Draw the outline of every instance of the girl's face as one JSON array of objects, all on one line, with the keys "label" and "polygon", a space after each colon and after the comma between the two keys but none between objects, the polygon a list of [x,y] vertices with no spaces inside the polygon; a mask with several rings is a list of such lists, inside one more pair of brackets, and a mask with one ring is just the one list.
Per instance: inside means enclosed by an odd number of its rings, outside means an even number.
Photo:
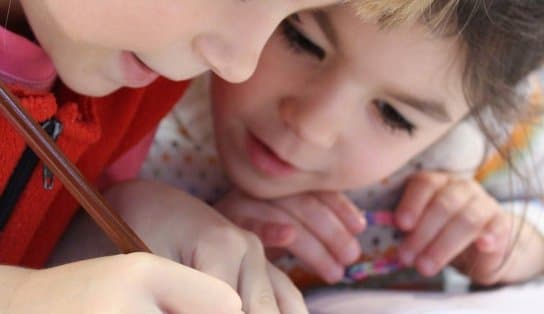
[{"label": "girl's face", "polygon": [[455,38],[434,38],[424,26],[408,26],[385,30],[360,20],[349,6],[336,6],[327,9],[307,11],[295,15],[282,22],[265,47],[256,71],[250,79],[242,84],[233,84],[214,78],[212,89],[216,135],[218,149],[228,174],[236,184],[254,196],[269,198],[314,190],[341,190],[364,187],[385,178],[435,141],[467,114],[468,107],[463,96],[461,80],[463,63],[460,45]]},{"label": "girl's face", "polygon": [[147,85],[159,75],[175,80],[185,80],[210,69],[227,81],[238,82],[247,79],[253,72],[265,42],[279,22],[288,15],[300,10],[335,3],[333,0],[135,0],[19,0],[22,4],[28,19],[40,43],[52,58],[63,81],[78,92],[96,96],[107,94],[123,86],[138,87]]}]

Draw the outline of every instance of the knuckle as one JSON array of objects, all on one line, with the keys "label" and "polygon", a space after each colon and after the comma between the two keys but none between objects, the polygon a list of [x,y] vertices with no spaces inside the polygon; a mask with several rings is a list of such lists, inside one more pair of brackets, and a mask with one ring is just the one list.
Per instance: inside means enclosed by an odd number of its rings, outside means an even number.
[{"label": "knuckle", "polygon": [[243,234],[252,234],[248,231],[244,231],[240,229],[234,228],[230,226],[224,226],[215,228],[206,234],[206,241],[214,245],[219,246],[230,252],[237,252],[247,250],[247,243],[246,238]]},{"label": "knuckle", "polygon": [[275,314],[279,314],[278,306],[273,292],[267,289],[261,289],[260,291],[256,292],[252,300],[247,304],[245,304],[243,309],[244,313],[260,313]]},{"label": "knuckle", "polygon": [[459,207],[460,206],[456,206],[455,202],[451,197],[444,195],[442,195],[434,199],[430,207],[433,209],[440,213],[441,213],[441,215],[449,217],[453,215],[458,211]]},{"label": "knuckle", "polygon": [[260,307],[262,306],[267,307],[271,305],[274,305],[276,302],[274,294],[272,290],[267,288],[262,288],[258,294],[257,299],[257,303]]},{"label": "knuckle", "polygon": [[128,276],[143,276],[153,271],[157,264],[157,260],[155,256],[151,254],[141,252],[137,252],[123,255],[119,255],[120,261],[120,266],[118,269],[123,273]]},{"label": "knuckle", "polygon": [[424,186],[435,187],[441,186],[444,182],[446,177],[442,174],[430,172],[420,172],[413,175],[411,179],[413,182]]},{"label": "knuckle", "polygon": [[465,199],[460,193],[463,193],[459,190],[455,189],[446,189],[438,195],[435,199],[436,203],[435,203],[437,207],[441,207],[448,212],[456,211],[457,210],[464,205]]},{"label": "knuckle", "polygon": [[459,216],[459,220],[462,225],[470,229],[476,229],[482,227],[484,223],[484,219],[483,215],[481,215],[477,209],[472,209],[466,211],[462,214]]},{"label": "knuckle", "polygon": [[264,251],[263,245],[261,240],[260,239],[256,234],[244,231],[244,235],[246,243],[247,243],[247,247],[252,250]]}]

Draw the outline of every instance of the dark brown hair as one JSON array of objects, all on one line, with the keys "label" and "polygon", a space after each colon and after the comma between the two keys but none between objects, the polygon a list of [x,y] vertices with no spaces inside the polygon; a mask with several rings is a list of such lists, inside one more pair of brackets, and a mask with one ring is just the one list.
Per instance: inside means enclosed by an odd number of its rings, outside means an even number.
[{"label": "dark brown hair", "polygon": [[458,36],[464,50],[464,66],[463,81],[465,98],[473,110],[490,107],[500,121],[519,119],[521,113],[527,109],[525,95],[520,95],[518,87],[527,77],[530,72],[536,70],[544,61],[544,0],[352,0],[351,3],[362,18],[372,20],[385,27],[418,20],[429,27],[432,31],[442,36]]},{"label": "dark brown hair", "polygon": [[[465,96],[470,106],[475,109],[490,105],[491,109],[499,120],[506,121],[513,118],[518,119],[522,113],[529,109],[526,94],[520,94],[520,86],[531,72],[541,67],[544,60],[544,1],[540,0],[457,0],[454,8],[448,16],[432,26],[437,30],[447,30],[459,35],[462,40],[465,53],[465,64],[463,81]],[[422,18],[432,21],[437,21],[432,17],[442,12],[444,7],[451,5],[452,0],[436,0],[427,10]]]},{"label": "dark brown hair", "polygon": [[[479,124],[480,128],[494,148],[500,153],[510,167],[510,189],[514,195],[513,181],[522,182],[524,190],[524,198],[542,198],[542,181],[527,165],[515,165],[511,159],[512,153],[511,148],[504,149],[499,145],[511,132],[510,122],[518,122],[531,123],[530,118],[542,118],[543,98],[530,99],[527,89],[522,88],[527,82],[528,76],[543,65],[544,59],[544,0],[456,0],[455,6],[451,7],[452,0],[435,0],[422,16],[423,22],[431,26],[433,30],[460,37],[464,54],[463,88],[466,100],[470,107],[472,115]],[[525,224],[521,224],[510,244],[516,244]],[[445,8],[451,8],[450,12],[437,22],[436,16],[443,14]],[[511,254],[504,258],[505,263]]]}]

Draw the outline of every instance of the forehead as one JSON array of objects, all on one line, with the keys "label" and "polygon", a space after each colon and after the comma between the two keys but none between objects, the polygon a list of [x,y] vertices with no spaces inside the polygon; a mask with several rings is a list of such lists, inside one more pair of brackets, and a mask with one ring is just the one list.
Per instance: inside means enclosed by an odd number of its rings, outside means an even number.
[{"label": "forehead", "polygon": [[466,112],[466,103],[464,98],[462,84],[464,61],[462,46],[457,37],[441,37],[432,33],[428,28],[419,24],[407,24],[384,29],[373,23],[362,21],[349,6],[337,6],[326,10],[337,33],[338,41],[337,53],[340,54],[346,68],[351,69],[351,74],[365,86],[371,86],[379,89],[390,88],[429,98],[438,99],[445,103],[455,105],[452,111]]}]

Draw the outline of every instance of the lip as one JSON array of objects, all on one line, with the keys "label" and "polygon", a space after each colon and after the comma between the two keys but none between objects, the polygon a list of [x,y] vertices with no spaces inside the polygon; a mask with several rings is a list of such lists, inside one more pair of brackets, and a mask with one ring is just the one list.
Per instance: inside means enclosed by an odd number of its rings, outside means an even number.
[{"label": "lip", "polygon": [[121,53],[121,59],[122,69],[125,81],[125,86],[136,88],[143,87],[149,84],[159,77],[159,75],[142,62],[135,54],[131,52],[126,51]]},{"label": "lip", "polygon": [[265,144],[254,135],[248,131],[246,138],[246,148],[250,161],[255,168],[265,174],[274,177],[283,177],[291,175],[299,170],[295,166],[282,159]]}]

